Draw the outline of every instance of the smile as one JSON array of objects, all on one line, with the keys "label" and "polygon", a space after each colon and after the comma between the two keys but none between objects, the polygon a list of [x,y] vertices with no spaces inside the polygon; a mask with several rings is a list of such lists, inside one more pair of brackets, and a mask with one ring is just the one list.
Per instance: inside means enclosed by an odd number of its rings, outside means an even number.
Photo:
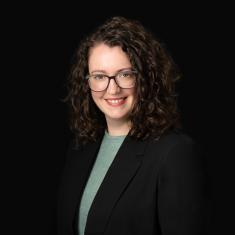
[{"label": "smile", "polygon": [[113,99],[105,99],[108,104],[112,106],[119,106],[125,103],[126,97],[125,98]]}]

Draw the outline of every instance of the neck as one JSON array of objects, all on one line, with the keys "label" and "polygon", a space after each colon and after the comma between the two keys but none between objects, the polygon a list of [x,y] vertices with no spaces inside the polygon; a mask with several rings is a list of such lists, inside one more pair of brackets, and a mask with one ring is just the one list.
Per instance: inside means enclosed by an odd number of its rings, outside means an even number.
[{"label": "neck", "polygon": [[113,121],[112,119],[112,121],[106,120],[107,122],[107,130],[109,134],[109,135],[114,136],[116,136],[127,135],[131,127],[130,122]]}]

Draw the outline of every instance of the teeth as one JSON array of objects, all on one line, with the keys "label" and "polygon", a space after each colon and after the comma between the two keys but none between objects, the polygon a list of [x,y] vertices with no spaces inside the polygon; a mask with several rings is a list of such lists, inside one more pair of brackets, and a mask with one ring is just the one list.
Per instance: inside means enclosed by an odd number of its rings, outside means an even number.
[{"label": "teeth", "polygon": [[108,100],[109,103],[116,104],[120,103],[123,99],[114,99],[116,100],[111,99],[113,100]]}]

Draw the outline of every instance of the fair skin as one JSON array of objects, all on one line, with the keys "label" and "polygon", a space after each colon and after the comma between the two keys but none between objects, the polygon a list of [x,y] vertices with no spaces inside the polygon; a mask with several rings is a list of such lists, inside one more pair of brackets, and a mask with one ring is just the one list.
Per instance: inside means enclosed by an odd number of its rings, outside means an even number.
[{"label": "fair skin", "polygon": [[[134,102],[135,98],[135,88],[123,89],[118,86],[112,78],[106,91],[98,92],[91,91],[92,97],[97,106],[104,114],[106,119],[108,132],[110,135],[115,136],[125,135],[129,132],[131,125],[129,119],[129,115],[133,107]],[[133,68],[132,67],[127,54],[123,52],[121,48],[117,46],[113,47],[110,47],[102,43],[92,48],[90,51],[88,62],[89,74],[105,74],[109,76],[113,76],[119,71],[129,69]]]}]

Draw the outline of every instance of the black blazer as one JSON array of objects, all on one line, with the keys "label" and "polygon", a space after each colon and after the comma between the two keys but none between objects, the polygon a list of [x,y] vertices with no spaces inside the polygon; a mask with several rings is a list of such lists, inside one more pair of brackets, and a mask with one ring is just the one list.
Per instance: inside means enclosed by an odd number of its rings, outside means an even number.
[{"label": "black blazer", "polygon": [[[161,137],[158,141],[151,140],[141,141],[134,140],[127,135],[108,171],[96,195],[89,211],[85,232],[86,235],[176,235],[197,235],[206,234],[206,204],[207,200],[206,189],[206,160],[199,150],[198,146],[187,135],[180,133],[172,133]],[[102,136],[97,142],[88,144],[84,147],[75,149],[70,145],[67,160],[62,176],[58,194],[57,227],[58,231],[58,235],[71,235],[78,234],[78,211],[79,205],[84,188],[93,164],[96,158],[102,138]]]}]

